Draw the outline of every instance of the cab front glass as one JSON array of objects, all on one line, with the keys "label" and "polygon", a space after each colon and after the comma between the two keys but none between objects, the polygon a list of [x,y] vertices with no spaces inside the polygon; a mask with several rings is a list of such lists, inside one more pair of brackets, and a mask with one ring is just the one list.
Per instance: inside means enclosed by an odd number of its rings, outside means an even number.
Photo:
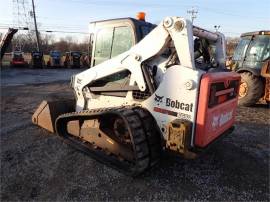
[{"label": "cab front glass", "polygon": [[242,37],[236,49],[233,58],[234,63],[235,62],[237,70],[239,68],[247,68],[260,69],[264,61],[268,60],[270,57],[270,35],[257,35],[253,36],[248,36]]}]

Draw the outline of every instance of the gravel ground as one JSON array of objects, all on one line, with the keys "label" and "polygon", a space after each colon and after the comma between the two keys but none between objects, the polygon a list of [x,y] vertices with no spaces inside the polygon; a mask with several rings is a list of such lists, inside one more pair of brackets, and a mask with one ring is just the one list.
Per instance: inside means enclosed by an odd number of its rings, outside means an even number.
[{"label": "gravel ground", "polygon": [[[270,110],[264,105],[260,103],[252,108],[239,108],[236,125],[236,130],[229,136],[221,140],[199,158],[195,160],[186,160],[169,154],[165,154],[159,165],[137,178],[130,178],[104,165],[63,143],[61,139],[31,124],[31,117],[38,104],[44,99],[60,99],[74,96],[68,86],[68,81],[54,82],[58,80],[53,78],[51,83],[38,82],[30,85],[16,70],[16,75],[23,80],[16,81],[21,85],[8,85],[5,75],[1,75],[1,183],[1,201],[82,201],[107,200],[111,201],[120,200],[155,200],[201,200],[260,201],[269,201],[269,156],[270,152],[269,145]],[[31,70],[31,75],[41,74]],[[48,76],[53,74],[48,69]],[[6,75],[13,75],[9,71]]]},{"label": "gravel ground", "polygon": [[18,69],[3,68],[5,69],[1,69],[1,85],[4,86],[14,86],[30,84],[38,84],[63,81],[69,81],[72,75],[77,73],[83,71],[82,69],[70,69],[66,70],[60,69],[38,69],[32,70],[34,69],[16,68]]}]

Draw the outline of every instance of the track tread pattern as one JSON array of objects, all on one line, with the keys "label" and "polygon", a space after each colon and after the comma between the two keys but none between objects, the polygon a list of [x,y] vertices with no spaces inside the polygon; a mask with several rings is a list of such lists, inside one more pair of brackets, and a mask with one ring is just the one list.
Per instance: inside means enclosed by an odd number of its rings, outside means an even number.
[{"label": "track tread pattern", "polygon": [[[55,125],[56,130],[59,136],[63,137],[65,139],[70,141],[70,143],[74,143],[76,148],[90,155],[96,154],[96,159],[117,169],[129,175],[133,176],[137,176],[156,163],[159,157],[158,152],[159,154],[160,146],[155,144],[159,142],[156,138],[152,137],[151,132],[157,130],[152,128],[156,125],[154,125],[154,120],[148,112],[138,107],[134,108],[135,107],[125,106],[127,107],[109,108],[105,108],[89,110],[85,110],[80,112],[74,112],[61,115],[57,118]],[[73,140],[73,137],[67,133],[67,129],[66,125],[68,121],[75,120],[82,120],[88,117],[92,118],[96,118],[105,114],[111,114],[109,113],[116,114],[121,116],[128,126],[131,137],[135,159],[134,163],[128,165],[114,159],[112,157],[105,154],[107,152],[100,150],[96,151],[87,147],[90,145],[83,145],[87,143],[85,143]],[[150,127],[148,126],[153,125]]]},{"label": "track tread pattern", "polygon": [[147,110],[140,107],[135,107],[134,110],[139,116],[141,120],[146,136],[147,141],[150,155],[150,158],[149,167],[151,167],[157,164],[159,161],[161,157],[161,152],[162,150],[160,134],[157,128],[158,128],[154,119],[151,115]]}]

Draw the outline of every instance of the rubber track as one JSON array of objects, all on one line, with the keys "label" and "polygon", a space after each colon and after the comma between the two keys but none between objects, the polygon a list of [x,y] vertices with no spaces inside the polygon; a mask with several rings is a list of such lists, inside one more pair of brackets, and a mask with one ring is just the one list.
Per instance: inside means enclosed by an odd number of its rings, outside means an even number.
[{"label": "rubber track", "polygon": [[150,156],[149,166],[151,167],[157,164],[159,161],[161,157],[162,147],[161,142],[160,133],[158,130],[158,128],[155,120],[152,116],[146,109],[139,107],[135,107],[133,110],[138,114],[140,118],[145,132],[149,150],[149,158]]},{"label": "rubber track", "polygon": [[[133,108],[129,107],[120,107],[118,108],[106,108],[90,110],[86,110],[81,112],[74,112],[61,115],[58,117],[55,123],[55,126],[57,134],[62,137],[70,144],[74,147],[93,157],[97,160],[102,162],[128,175],[135,176],[139,175],[144,171],[151,166],[150,157],[151,159],[151,152],[149,152],[149,145],[148,141],[146,137],[145,127],[138,113]],[[74,136],[68,134],[67,129],[67,123],[72,120],[77,120],[82,121],[86,119],[94,119],[106,114],[110,114],[120,116],[125,122],[128,127],[129,131],[131,135],[131,141],[133,145],[133,149],[135,158],[135,162],[120,161],[120,160],[112,155],[107,155],[102,149],[98,149],[93,145],[89,143],[80,140]]]}]

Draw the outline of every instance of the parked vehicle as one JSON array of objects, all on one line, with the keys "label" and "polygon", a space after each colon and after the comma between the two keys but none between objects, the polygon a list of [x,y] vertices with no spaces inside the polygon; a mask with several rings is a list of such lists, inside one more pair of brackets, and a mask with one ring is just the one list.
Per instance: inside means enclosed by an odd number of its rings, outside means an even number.
[{"label": "parked vehicle", "polygon": [[250,32],[241,34],[241,39],[235,51],[233,56],[231,65],[231,69],[241,74],[241,83],[239,93],[239,104],[245,106],[250,106],[254,104],[261,98],[270,103],[270,98],[269,94],[270,86],[269,78],[270,76],[269,68],[270,52],[270,31],[258,31],[254,32]]},{"label": "parked vehicle", "polygon": [[[157,27],[144,21],[130,18],[104,21],[97,27],[96,37],[92,37],[93,47],[92,67],[71,77],[71,84],[75,98],[52,101],[43,101],[31,118],[34,123],[58,135],[75,147],[101,161],[130,175],[135,176],[145,171],[157,163],[163,149],[173,152],[186,158],[194,158],[221,136],[232,133],[236,114],[240,76],[234,72],[228,72],[225,68],[225,36],[221,33],[216,33],[194,26],[190,21],[180,17],[167,17]],[[196,48],[194,48],[194,37],[196,41]]]},{"label": "parked vehicle", "polygon": [[16,51],[12,52],[12,59],[10,63],[11,66],[14,67],[25,67],[27,64],[24,59],[23,54],[23,52],[19,51]]},{"label": "parked vehicle", "polygon": [[61,65],[61,55],[60,51],[54,50],[55,51],[50,51],[50,55],[49,53],[50,57],[48,63],[47,61],[47,66],[50,67],[60,67]]},{"label": "parked vehicle", "polygon": [[35,51],[34,50],[31,54],[31,63],[30,63],[32,68],[43,68],[44,62],[43,56],[43,52]]},{"label": "parked vehicle", "polygon": [[83,54],[79,51],[69,51],[71,52],[66,52],[64,62],[64,67],[69,68],[80,68],[81,64],[80,60],[82,55]]}]

